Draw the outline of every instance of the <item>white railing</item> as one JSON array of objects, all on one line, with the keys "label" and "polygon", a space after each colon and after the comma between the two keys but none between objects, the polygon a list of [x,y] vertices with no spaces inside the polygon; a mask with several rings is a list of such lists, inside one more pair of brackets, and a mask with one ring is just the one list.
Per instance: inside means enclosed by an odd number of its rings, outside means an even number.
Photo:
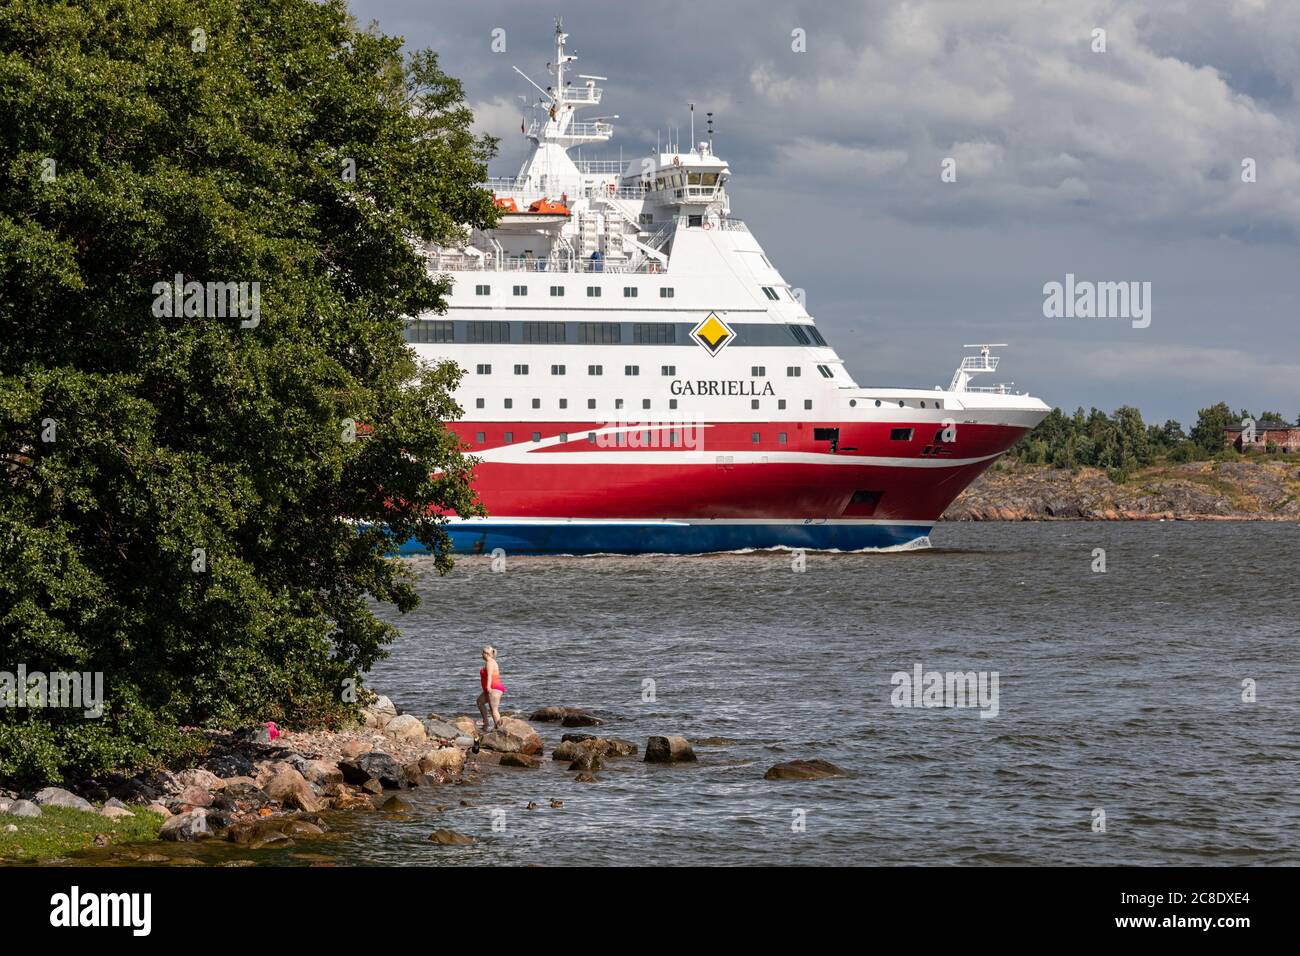
[{"label": "white railing", "polygon": [[967,356],[963,358],[960,367],[962,371],[977,372],[990,372],[996,370],[999,360],[999,356],[985,355],[978,356]]},{"label": "white railing", "polygon": [[580,172],[586,174],[620,174],[625,168],[625,164],[617,160],[579,160],[573,161]]},{"label": "white railing", "polygon": [[[572,122],[565,128],[554,132],[553,136],[558,139],[562,139],[566,137],[577,138],[607,139],[613,134],[612,124],[596,121],[591,122]],[[540,138],[541,133],[545,126],[541,121],[535,120],[529,126],[527,135],[534,138]]]},{"label": "white railing", "polygon": [[571,262],[564,258],[552,258],[505,256],[498,262],[494,256],[488,255],[481,259],[472,256],[448,253],[430,255],[427,260],[429,271],[434,273],[455,272],[498,272],[552,274],[578,273],[647,274],[662,272],[664,267],[656,262],[635,262],[607,260],[576,259]]},{"label": "white railing", "polygon": [[603,92],[603,88],[581,86],[583,87],[566,87],[562,92],[561,98],[562,102],[583,103],[599,103]]},{"label": "white railing", "polygon": [[1014,382],[1008,382],[990,386],[966,386],[965,391],[970,392],[1000,394],[1009,394]]}]

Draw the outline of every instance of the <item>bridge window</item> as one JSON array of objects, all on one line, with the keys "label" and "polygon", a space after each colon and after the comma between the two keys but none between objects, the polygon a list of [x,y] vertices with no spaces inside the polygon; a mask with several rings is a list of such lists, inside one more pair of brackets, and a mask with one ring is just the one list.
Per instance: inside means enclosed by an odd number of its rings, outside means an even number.
[{"label": "bridge window", "polygon": [[833,373],[826,365],[818,365],[817,369],[823,377],[828,379],[833,378]]},{"label": "bridge window", "polygon": [[797,325],[789,325],[787,327],[797,342],[804,345],[810,344],[810,340],[806,332],[804,327]]},{"label": "bridge window", "polygon": [[807,333],[816,344],[824,347],[828,345],[828,344],[819,331],[814,326],[808,326],[806,330]]},{"label": "bridge window", "polygon": [[470,343],[508,343],[510,339],[510,327],[508,322],[492,321],[472,321],[467,323],[467,338]]},{"label": "bridge window", "polygon": [[764,286],[762,290],[768,299],[774,301],[778,301],[779,297],[773,288]]},{"label": "bridge window", "polygon": [[405,336],[407,341],[421,344],[434,343],[453,343],[453,323],[448,320],[423,320],[408,323]]},{"label": "bridge window", "polygon": [[566,342],[566,335],[565,322],[523,322],[523,339],[526,344],[549,344]]},{"label": "bridge window", "polygon": [[667,323],[636,323],[633,327],[635,344],[675,344],[675,325]]},{"label": "bridge window", "polygon": [[619,323],[610,323],[579,323],[579,344],[617,344],[621,342],[621,328]]}]

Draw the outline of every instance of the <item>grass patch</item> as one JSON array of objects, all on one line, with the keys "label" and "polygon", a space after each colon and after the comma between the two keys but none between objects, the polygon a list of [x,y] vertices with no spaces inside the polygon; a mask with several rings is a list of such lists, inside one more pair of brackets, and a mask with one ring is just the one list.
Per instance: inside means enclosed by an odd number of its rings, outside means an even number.
[{"label": "grass patch", "polygon": [[[104,817],[96,813],[69,808],[44,806],[40,818],[23,818],[0,814],[0,862],[26,862],[64,857],[92,846],[96,835],[105,834],[113,844],[151,842],[157,839],[163,816],[141,808],[132,810],[135,816],[115,819]],[[4,827],[10,824],[17,826],[17,832],[5,832]]]}]

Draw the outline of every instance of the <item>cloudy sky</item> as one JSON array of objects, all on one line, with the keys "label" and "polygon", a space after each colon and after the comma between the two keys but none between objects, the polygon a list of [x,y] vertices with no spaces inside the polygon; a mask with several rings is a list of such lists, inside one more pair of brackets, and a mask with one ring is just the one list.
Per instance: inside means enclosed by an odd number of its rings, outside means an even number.
[{"label": "cloudy sky", "polygon": [[[688,124],[687,102],[716,114],[716,151],[732,165],[732,214],[744,218],[862,384],[945,386],[965,342],[1007,342],[1001,377],[1066,409],[1136,404],[1148,420],[1194,422],[1196,409],[1223,399],[1238,408],[1300,414],[1300,104],[1300,3],[1295,0],[978,0],[871,0],[768,3],[665,0],[654,4],[350,0],[357,19],[440,52],[446,70],[462,79],[481,128],[503,139],[493,175],[515,174],[526,146],[518,130],[526,87],[511,65],[543,81],[552,50],[553,15],[562,15],[581,71],[609,76],[602,113],[617,113],[616,136],[601,155],[634,155],[653,149],[658,131]],[[1146,329],[1121,319],[1043,317],[1043,286],[1069,273],[1081,280],[1151,282],[1151,323]],[[956,159],[956,182],[940,181],[946,158]],[[505,29],[506,52],[490,51],[495,28]],[[1105,52],[1094,51],[1096,29],[1105,29]],[[1242,182],[1246,159],[1253,160],[1255,182]]]}]

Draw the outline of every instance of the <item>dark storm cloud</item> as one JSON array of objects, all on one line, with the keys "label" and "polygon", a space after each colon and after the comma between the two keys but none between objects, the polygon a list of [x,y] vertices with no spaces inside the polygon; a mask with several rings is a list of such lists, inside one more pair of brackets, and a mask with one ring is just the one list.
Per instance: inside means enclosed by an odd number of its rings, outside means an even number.
[{"label": "dark storm cloud", "polygon": [[[1235,407],[1300,411],[1300,360],[1293,346],[1300,303],[1296,240],[1300,227],[1297,92],[1300,88],[1300,4],[1262,1],[1124,3],[1075,0],[1020,2],[697,3],[621,4],[445,3],[423,0],[352,0],[358,18],[441,52],[445,68],[463,80],[481,128],[503,138],[494,174],[513,174],[523,154],[520,95],[533,92],[509,67],[516,64],[545,86],[554,14],[563,14],[580,72],[609,76],[601,114],[617,114],[618,138],[601,152],[637,155],[676,125],[688,142],[686,102],[716,114],[718,151],[734,168],[733,212],[748,222],[791,284],[805,288],[810,308],[862,384],[944,384],[964,342],[995,340],[1014,343],[1003,364],[1020,386],[1064,406],[1136,404],[1150,417],[1190,419],[1197,407],[1224,398]],[[1087,279],[1151,281],[1154,321],[1144,330],[1119,320],[1044,319],[1042,286],[1070,273]],[[957,182],[940,182],[941,162],[956,160]],[[505,29],[506,53],[491,53],[493,29]],[[1258,181],[1242,183],[1241,162],[1251,158]],[[1092,51],[1095,28],[1106,29],[1106,53]],[[806,31],[806,53],[791,50],[795,29]]]}]

